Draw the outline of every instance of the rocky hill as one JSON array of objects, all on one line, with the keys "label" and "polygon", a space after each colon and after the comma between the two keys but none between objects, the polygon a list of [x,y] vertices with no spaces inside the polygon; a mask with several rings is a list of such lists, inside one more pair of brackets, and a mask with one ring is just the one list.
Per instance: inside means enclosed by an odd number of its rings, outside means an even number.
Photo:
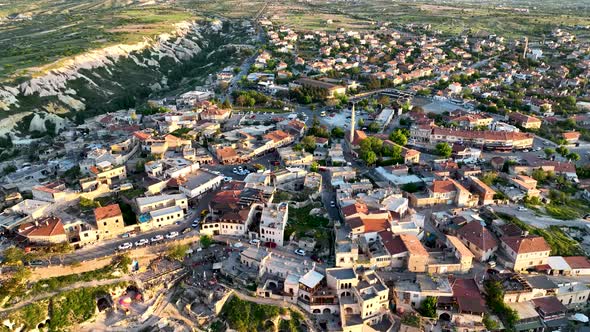
[{"label": "rocky hill", "polygon": [[156,94],[179,89],[189,90],[196,85],[202,84],[208,75],[227,65],[238,62],[240,54],[234,47],[228,45],[238,42],[242,43],[247,35],[240,22],[223,22],[215,20],[204,22],[184,22],[176,24],[170,33],[166,33],[139,43],[126,45],[121,44],[91,51],[44,67],[33,77],[25,78],[0,86],[0,110],[7,112],[14,118],[4,119],[2,131],[6,132],[22,112],[45,112],[67,117],[78,122],[93,115],[129,107],[135,107]]}]

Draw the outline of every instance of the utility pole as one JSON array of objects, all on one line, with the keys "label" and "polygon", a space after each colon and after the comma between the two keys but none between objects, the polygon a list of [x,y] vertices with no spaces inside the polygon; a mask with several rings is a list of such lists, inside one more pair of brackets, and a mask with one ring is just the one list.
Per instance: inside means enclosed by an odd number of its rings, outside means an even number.
[{"label": "utility pole", "polygon": [[523,59],[526,59],[526,57],[528,50],[528,41],[529,43],[528,37],[525,36],[524,39],[524,41],[525,45],[524,43]]}]

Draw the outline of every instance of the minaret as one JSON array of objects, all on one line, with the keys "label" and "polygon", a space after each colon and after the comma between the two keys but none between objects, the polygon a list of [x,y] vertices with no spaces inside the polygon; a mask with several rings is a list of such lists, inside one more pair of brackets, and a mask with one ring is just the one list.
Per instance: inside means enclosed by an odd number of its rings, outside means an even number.
[{"label": "minaret", "polygon": [[525,36],[524,39],[525,44],[524,46],[523,59],[526,59],[526,57],[528,50],[528,37]]},{"label": "minaret", "polygon": [[354,139],[355,128],[356,124],[355,115],[355,105],[353,102],[352,107],[351,114],[350,133],[349,140],[351,143]]}]

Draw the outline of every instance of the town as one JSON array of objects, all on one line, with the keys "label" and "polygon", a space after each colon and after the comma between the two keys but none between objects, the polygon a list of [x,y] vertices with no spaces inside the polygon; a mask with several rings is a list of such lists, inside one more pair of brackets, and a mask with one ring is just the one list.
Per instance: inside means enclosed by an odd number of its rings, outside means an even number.
[{"label": "town", "polygon": [[[2,329],[10,331],[48,330],[107,331],[129,330],[222,331],[589,331],[590,281],[590,40],[576,37],[590,28],[555,28],[541,40],[513,39],[481,31],[443,39],[428,26],[379,22],[370,30],[298,29],[282,24],[279,17],[262,15],[251,23],[250,38],[264,44],[243,61],[220,70],[205,84],[174,95],[151,99],[143,107],[127,108],[50,128],[51,136],[35,135],[30,129],[1,136],[0,193]],[[50,121],[34,118],[30,127],[52,127]]]}]

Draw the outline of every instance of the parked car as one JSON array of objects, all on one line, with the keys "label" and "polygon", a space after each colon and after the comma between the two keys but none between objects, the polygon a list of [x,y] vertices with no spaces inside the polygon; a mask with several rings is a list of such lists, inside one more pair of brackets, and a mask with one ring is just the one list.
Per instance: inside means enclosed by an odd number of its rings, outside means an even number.
[{"label": "parked car", "polygon": [[331,201],[330,204],[331,207],[334,208],[336,207],[335,201]]},{"label": "parked car", "polygon": [[226,176],[226,178],[225,176],[223,180],[226,182],[229,182],[233,180],[233,178],[228,176]]},{"label": "parked car", "polygon": [[191,227],[196,228],[199,226],[199,222],[200,221],[196,220],[191,224]]},{"label": "parked car", "polygon": [[241,242],[237,242],[233,244],[234,249],[235,248],[239,248],[243,247],[243,244]]},{"label": "parked car", "polygon": [[252,245],[256,245],[260,243],[260,240],[258,239],[252,239],[248,242]]},{"label": "parked car", "polygon": [[29,264],[27,265],[32,266],[43,266],[44,264],[44,262],[40,260],[33,260],[27,263]]},{"label": "parked car", "polygon": [[518,209],[518,211],[527,211],[528,209],[524,207],[520,206],[516,209]]},{"label": "parked car", "polygon": [[306,254],[305,250],[301,249],[297,249],[293,252],[296,252],[294,253],[301,256],[305,256]]},{"label": "parked car", "polygon": [[142,246],[146,245],[150,242],[149,241],[148,239],[141,239],[135,242],[135,246],[139,247]]},{"label": "parked car", "polygon": [[192,231],[192,228],[188,227],[182,230],[182,234],[186,234]]},{"label": "parked car", "polygon": [[169,232],[165,237],[168,239],[171,239],[176,237],[180,235],[179,234],[177,231],[171,231],[173,232]]},{"label": "parked car", "polygon": [[164,240],[164,236],[162,235],[157,235],[153,236],[150,240],[153,244],[154,243]]},{"label": "parked car", "polygon": [[131,249],[133,246],[134,245],[130,242],[126,242],[124,243],[120,245],[119,245],[118,249],[120,250],[124,250]]}]

